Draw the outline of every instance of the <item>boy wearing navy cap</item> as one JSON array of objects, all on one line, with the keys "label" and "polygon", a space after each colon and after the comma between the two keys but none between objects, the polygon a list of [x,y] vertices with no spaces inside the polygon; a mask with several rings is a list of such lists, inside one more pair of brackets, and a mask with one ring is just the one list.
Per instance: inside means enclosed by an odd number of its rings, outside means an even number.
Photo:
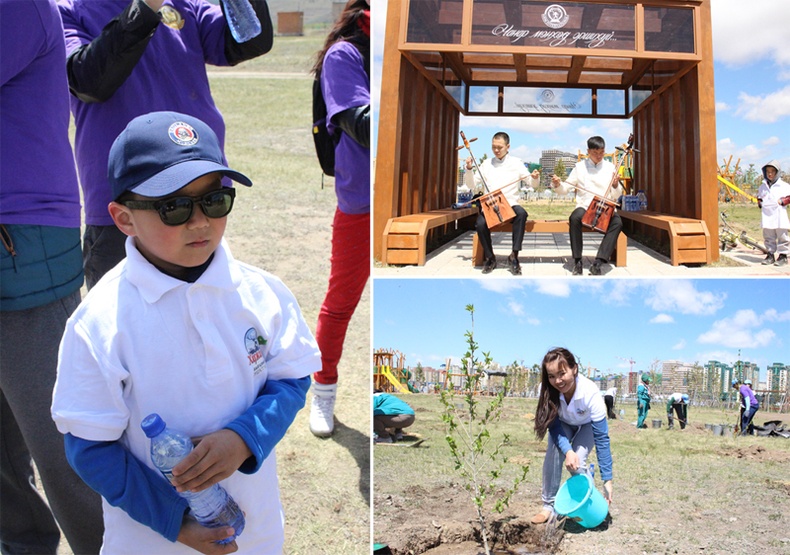
[{"label": "boy wearing navy cap", "polygon": [[[108,207],[115,224],[127,235],[126,258],[97,283],[68,322],[61,345],[52,412],[57,428],[64,434],[69,461],[88,484],[102,494],[105,521],[104,552],[118,554],[161,553],[216,553],[281,554],[283,547],[283,522],[273,450],[304,404],[312,373],[320,368],[320,352],[292,294],[277,277],[233,259],[223,236],[227,216],[233,206],[235,189],[222,187],[223,176],[250,187],[250,179],[225,165],[215,133],[199,119],[173,112],[156,112],[133,119],[111,147],[108,172],[114,199]],[[201,491],[220,481],[246,514],[245,532],[229,545],[215,543],[232,535],[232,528],[203,528],[188,515],[186,503],[155,469],[149,457],[149,444],[140,427],[143,417],[157,411],[170,426],[194,437],[196,449],[174,468],[173,483],[179,491]]]}]

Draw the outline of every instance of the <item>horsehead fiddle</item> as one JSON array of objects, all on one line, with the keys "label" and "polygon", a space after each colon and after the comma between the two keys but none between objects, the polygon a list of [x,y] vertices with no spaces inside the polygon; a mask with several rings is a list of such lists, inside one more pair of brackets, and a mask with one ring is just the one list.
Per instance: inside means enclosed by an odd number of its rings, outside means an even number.
[{"label": "horsehead fiddle", "polygon": [[605,234],[608,229],[610,221],[615,209],[618,205],[616,201],[607,198],[614,185],[619,181],[619,173],[622,166],[629,153],[633,151],[638,152],[633,147],[634,136],[632,132],[625,148],[617,146],[615,147],[621,154],[616,164],[613,177],[606,190],[603,196],[594,195],[593,201],[591,202],[582,218],[581,224],[586,227]]},{"label": "horsehead fiddle", "polygon": [[[481,196],[465,204],[470,204],[476,200],[480,202],[481,209],[485,218],[487,226],[491,228],[499,224],[515,218],[515,212],[507,201],[501,189],[490,191],[483,174],[471,149],[470,143],[476,141],[476,137],[468,141],[462,129],[460,135],[464,144],[457,147],[457,151],[465,147],[468,151],[486,192]],[[502,187],[507,187],[511,183]]]}]

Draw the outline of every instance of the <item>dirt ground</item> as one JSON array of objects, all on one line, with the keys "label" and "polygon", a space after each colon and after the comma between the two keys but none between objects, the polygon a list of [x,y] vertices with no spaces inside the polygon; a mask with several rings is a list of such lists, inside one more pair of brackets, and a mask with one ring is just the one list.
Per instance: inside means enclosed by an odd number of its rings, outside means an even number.
[{"label": "dirt ground", "polygon": [[[588,530],[572,522],[556,526],[530,524],[528,519],[540,509],[540,484],[524,483],[504,513],[491,518],[497,540],[492,546],[496,554],[555,553],[565,555],[699,554],[790,553],[790,475],[787,471],[788,453],[787,440],[779,438],[714,438],[701,424],[693,424],[683,431],[685,442],[674,452],[657,452],[649,447],[636,463],[638,471],[618,474],[615,452],[614,498],[608,519],[596,529]],[[459,482],[449,475],[447,483],[429,489],[418,485],[408,486],[402,494],[379,493],[378,480],[384,478],[377,471],[374,498],[375,526],[377,534],[386,531],[387,543],[394,554],[475,555],[484,553],[477,530],[475,512]],[[655,438],[656,450],[666,448],[667,430],[638,430],[629,422],[618,420],[611,423],[610,436],[619,435],[624,442],[639,434],[648,434]],[[526,453],[532,464],[530,472],[540,473],[543,453]],[[694,449],[695,441],[708,447]],[[710,441],[717,442],[711,455]],[[446,448],[435,444],[424,448]]]}]

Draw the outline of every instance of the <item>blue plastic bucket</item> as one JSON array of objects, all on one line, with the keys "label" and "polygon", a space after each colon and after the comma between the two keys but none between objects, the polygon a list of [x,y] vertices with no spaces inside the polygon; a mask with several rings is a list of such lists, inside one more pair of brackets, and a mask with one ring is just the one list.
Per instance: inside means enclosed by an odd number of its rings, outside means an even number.
[{"label": "blue plastic bucket", "polygon": [[554,510],[559,514],[567,516],[586,528],[594,528],[602,523],[608,514],[609,507],[604,497],[595,487],[593,480],[586,474],[578,474],[571,477],[562,485],[555,498]]}]

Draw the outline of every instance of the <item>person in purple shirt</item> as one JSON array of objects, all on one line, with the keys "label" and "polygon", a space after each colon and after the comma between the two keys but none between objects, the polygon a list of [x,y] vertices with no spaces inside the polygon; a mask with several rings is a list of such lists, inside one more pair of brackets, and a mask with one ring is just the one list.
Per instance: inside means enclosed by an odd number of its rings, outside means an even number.
[{"label": "person in purple shirt", "polygon": [[154,111],[175,111],[198,117],[215,131],[224,149],[225,128],[223,119],[211,95],[205,64],[231,66],[264,54],[272,48],[273,30],[266,0],[250,0],[261,23],[262,33],[241,45],[233,39],[220,6],[201,0],[58,0],[64,28],[68,55],[67,64],[68,83],[72,94],[71,107],[76,123],[75,154],[85,201],[85,232],[83,240],[83,263],[88,289],[125,256],[125,236],[114,226],[107,207],[112,199],[107,177],[108,154],[113,141],[133,118]]},{"label": "person in purple shirt", "polygon": [[334,409],[338,377],[337,371],[349,322],[359,302],[370,272],[370,88],[367,64],[370,46],[370,10],[368,0],[350,0],[329,35],[313,69],[320,77],[323,94],[327,108],[327,129],[331,135],[338,127],[341,131],[335,151],[335,187],[338,203],[333,222],[331,265],[328,289],[318,317],[316,337],[322,356],[322,370],[313,376],[310,428],[314,435],[325,438],[334,431]]},{"label": "person in purple shirt", "polygon": [[733,387],[738,389],[740,395],[741,409],[741,427],[740,436],[748,435],[753,433],[752,421],[759,407],[759,402],[751,388],[751,380],[746,380],[742,383],[737,380],[733,380]]},{"label": "person in purple shirt", "polygon": [[[0,0],[0,121],[0,230],[3,246],[0,251],[0,436],[3,444],[0,459],[0,552],[13,553],[55,554],[60,541],[59,524],[74,553],[93,554],[100,552],[103,529],[100,497],[79,479],[67,462],[63,441],[49,414],[56,374],[58,347],[68,318],[79,303],[83,276],[80,250],[80,206],[78,182],[68,136],[69,114],[63,31],[55,0]],[[40,474],[49,507],[36,489],[31,456]]]}]

